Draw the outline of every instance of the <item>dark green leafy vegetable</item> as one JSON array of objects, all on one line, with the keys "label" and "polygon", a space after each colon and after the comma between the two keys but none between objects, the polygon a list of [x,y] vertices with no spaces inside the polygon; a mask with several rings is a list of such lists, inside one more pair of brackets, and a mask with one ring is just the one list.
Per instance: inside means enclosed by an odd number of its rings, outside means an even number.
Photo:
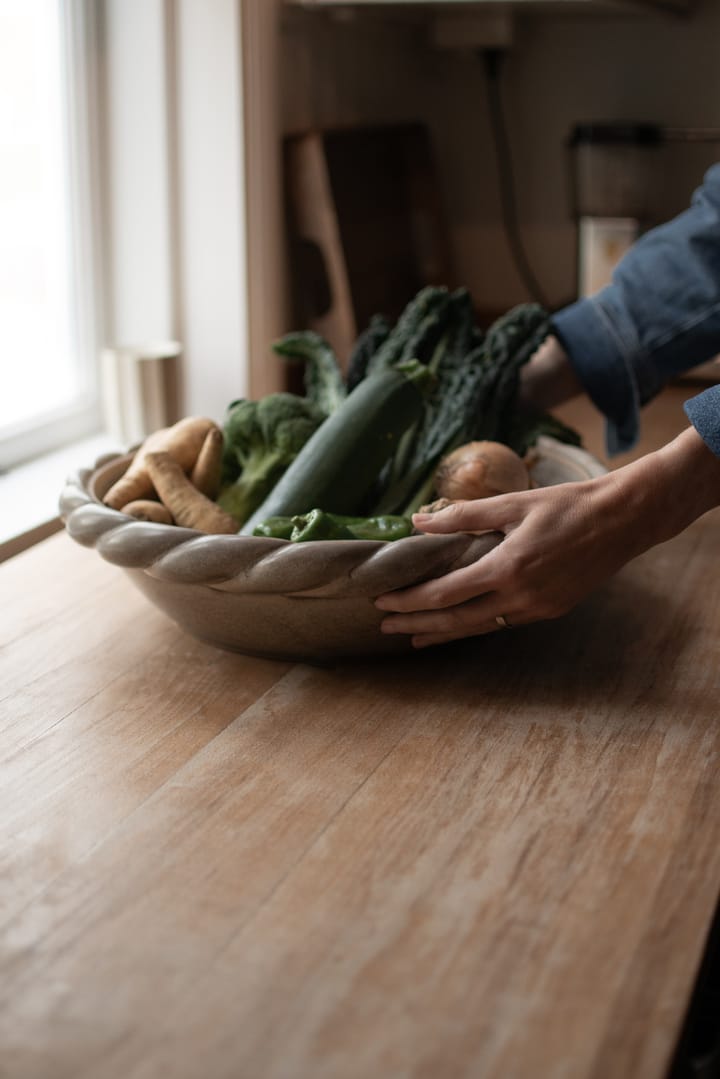
[{"label": "dark green leafy vegetable", "polygon": [[373,316],[369,325],[357,339],[351,352],[348,362],[347,385],[348,394],[365,378],[370,360],[390,334],[392,326],[385,316],[378,314]]},{"label": "dark green leafy vegetable", "polygon": [[256,401],[242,399],[231,404],[224,425],[223,487],[217,500],[222,508],[242,524],[262,502],[325,418],[317,406],[305,398],[289,393],[275,393]]},{"label": "dark green leafy vegetable", "polygon": [[453,293],[448,306],[445,332],[438,344],[430,363],[436,379],[420,421],[412,432],[412,437],[405,439],[386,479],[385,488],[374,508],[379,513],[405,513],[413,511],[416,497],[425,487],[442,455],[457,444],[475,407],[479,387],[486,377],[486,364],[482,338],[474,323],[474,315],[469,294],[463,289]]},{"label": "dark green leafy vegetable", "polygon": [[504,440],[503,435],[515,413],[520,371],[550,332],[549,314],[537,304],[524,304],[515,307],[493,323],[487,333],[484,345],[488,366],[488,376],[482,387],[474,412],[469,418],[464,441],[472,439]]},{"label": "dark green leafy vegetable", "polygon": [[551,414],[543,413],[517,413],[512,418],[505,435],[505,442],[522,457],[543,435],[571,445],[581,446],[582,440],[578,433]]},{"label": "dark green leafy vegetable", "polygon": [[413,360],[427,363],[431,357],[437,342],[442,333],[444,316],[449,303],[449,291],[442,287],[428,287],[420,291],[406,307],[395,326],[379,349],[368,362],[367,373],[372,374],[389,367]]},{"label": "dark green leafy vegetable", "polygon": [[273,344],[273,351],[286,358],[299,359],[305,363],[304,380],[306,397],[327,415],[331,414],[342,404],[347,392],[343,377],[335,354],[328,342],[317,333],[308,331],[288,334]]},{"label": "dark green leafy vegetable", "polygon": [[[348,538],[364,527],[376,539],[379,521],[402,521],[398,528],[409,527],[408,515],[433,496],[434,471],[442,458],[464,443],[483,440],[504,442],[523,455],[542,433],[579,446],[580,436],[550,415],[524,416],[516,408],[520,371],[550,331],[549,315],[538,305],[522,304],[502,316],[484,335],[476,324],[472,301],[466,288],[453,291],[435,286],[422,289],[409,303],[393,327],[382,315],[375,316],[352,350],[346,384],[331,346],[316,333],[289,334],[273,346],[279,354],[305,362],[306,404],[312,429],[300,451],[264,470],[258,467],[245,444],[235,449],[227,434],[222,505],[244,522],[242,532],[291,538]],[[258,409],[262,403],[238,402],[235,422],[248,422],[250,405]],[[252,511],[241,493],[247,484],[253,489]],[[265,484],[265,494],[258,503],[256,479]]]},{"label": "dark green leafy vegetable", "polygon": [[463,400],[468,394],[467,386],[473,382],[473,370],[481,370],[474,360],[480,358],[481,335],[475,336],[474,314],[468,290],[460,289],[450,296],[444,312],[443,333],[438,340],[430,361],[430,367],[436,377],[432,390],[427,399],[422,419],[405,442],[393,463],[391,482],[396,482],[424,461],[431,459],[439,453],[464,421]]},{"label": "dark green leafy vegetable", "polygon": [[481,344],[477,344],[477,332],[473,325],[469,296],[461,289],[453,298],[455,318],[437,365],[437,382],[428,402],[425,417],[410,448],[403,446],[403,458],[394,464],[389,483],[375,507],[376,512],[409,514],[432,497],[434,471],[443,456],[464,443],[475,440],[506,441],[506,432],[514,415],[520,369],[535,351],[549,331],[549,317],[538,305],[523,305],[515,308],[493,324]]}]

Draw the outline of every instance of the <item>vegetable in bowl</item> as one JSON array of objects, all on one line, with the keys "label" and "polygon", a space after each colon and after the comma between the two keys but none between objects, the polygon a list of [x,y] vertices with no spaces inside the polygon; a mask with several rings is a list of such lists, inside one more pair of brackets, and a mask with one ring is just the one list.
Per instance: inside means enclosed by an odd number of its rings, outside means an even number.
[{"label": "vegetable in bowl", "polygon": [[[516,408],[518,373],[548,330],[549,320],[541,309],[529,304],[506,314],[486,335],[476,324],[467,292],[431,288],[416,296],[395,324],[378,316],[359,338],[342,370],[329,345],[313,334],[290,335],[277,350],[306,364],[305,394],[281,395],[289,410],[275,410],[276,395],[251,403],[232,402],[223,425],[193,417],[154,435],[137,452],[106,457],[69,479],[59,503],[70,537],[126,571],[146,596],[190,633],[216,646],[256,655],[322,661],[339,656],[408,652],[410,641],[380,632],[381,615],[372,600],[384,591],[411,586],[477,561],[503,540],[500,534],[413,535],[410,513],[435,495],[437,464],[470,441],[494,441],[510,447],[525,459],[533,482],[542,485],[587,478],[605,469],[580,448],[578,435],[549,415],[527,416]],[[265,415],[268,437],[233,448],[234,425],[243,413],[250,429]],[[141,481],[142,493],[112,509],[107,503],[109,492],[125,476]],[[252,487],[254,494],[230,515],[217,503],[218,489]],[[291,415],[301,421],[301,435],[284,440]],[[159,476],[170,471],[174,481],[167,486]],[[272,503],[298,499],[277,511]],[[282,441],[286,457],[275,452]],[[154,485],[148,466],[159,478]]]},{"label": "vegetable in bowl", "polygon": [[[469,292],[429,286],[415,295],[395,324],[376,315],[353,349],[344,370],[327,341],[311,331],[288,334],[273,346],[278,355],[304,363],[304,394],[277,391],[258,400],[239,399],[230,403],[222,429],[211,420],[191,416],[168,430],[151,435],[137,453],[128,470],[104,500],[122,512],[131,501],[151,502],[127,511],[160,522],[167,517],[151,504],[163,502],[174,523],[203,531],[278,538],[278,518],[284,519],[282,538],[304,543],[313,539],[395,538],[403,534],[414,511],[438,497],[481,497],[514,483],[519,489],[528,485],[523,457],[542,434],[579,445],[578,435],[551,416],[526,416],[516,408],[520,370],[549,332],[549,316],[537,304],[524,304],[508,312],[485,332],[477,325]],[[379,528],[378,522],[403,522]]]},{"label": "vegetable in bowl", "polygon": [[412,521],[407,517],[398,516],[360,517],[332,514],[320,509],[314,509],[307,514],[269,517],[254,527],[253,535],[299,542],[334,539],[355,540],[390,541],[408,537],[413,533]]},{"label": "vegetable in bowl", "polygon": [[[322,404],[329,415],[261,505],[241,528],[242,534],[253,534],[266,518],[300,515],[318,507],[331,514],[406,517],[437,495],[438,467],[457,451],[466,462],[468,444],[492,445],[493,474],[500,455],[516,457],[515,478],[503,477],[502,484],[523,488],[529,481],[521,459],[542,434],[579,446],[580,436],[552,416],[520,414],[516,406],[520,371],[549,333],[549,316],[538,304],[522,304],[498,319],[485,334],[477,325],[469,292],[429,286],[412,299],[394,326],[377,314],[357,342],[348,361],[344,393],[340,385],[340,367],[328,343],[316,334],[291,334],[275,344],[275,351],[287,358],[299,358],[306,364],[305,383],[307,398]],[[382,402],[402,383],[380,381],[407,369],[409,364],[425,373],[421,408],[414,403],[413,415],[387,425],[393,410]],[[381,452],[376,452],[378,437],[386,442]]]},{"label": "vegetable in bowl", "polygon": [[325,419],[325,413],[309,399],[291,393],[277,392],[257,401],[242,399],[231,403],[224,425],[223,484],[218,500],[220,507],[234,518],[239,528],[253,514]]}]

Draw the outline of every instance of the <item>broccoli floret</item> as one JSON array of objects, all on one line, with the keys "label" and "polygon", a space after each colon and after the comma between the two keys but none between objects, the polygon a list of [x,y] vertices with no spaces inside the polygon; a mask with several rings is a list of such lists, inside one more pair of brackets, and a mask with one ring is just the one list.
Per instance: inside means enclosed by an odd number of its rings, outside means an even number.
[{"label": "broccoli floret", "polygon": [[220,506],[237,520],[239,525],[243,524],[263,501],[313,433],[325,419],[324,412],[307,399],[291,393],[279,392],[255,401],[242,399],[230,405],[224,426],[223,484],[218,500]]}]

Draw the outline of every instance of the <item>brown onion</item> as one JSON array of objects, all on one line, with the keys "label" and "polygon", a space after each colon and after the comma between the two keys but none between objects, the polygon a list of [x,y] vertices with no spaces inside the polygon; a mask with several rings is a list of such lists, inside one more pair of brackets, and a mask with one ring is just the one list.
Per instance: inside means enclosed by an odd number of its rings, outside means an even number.
[{"label": "brown onion", "polygon": [[441,461],[435,473],[435,490],[438,497],[453,500],[479,499],[515,491],[527,490],[530,486],[530,476],[523,460],[509,447],[501,443],[490,441],[476,441],[460,446]]}]

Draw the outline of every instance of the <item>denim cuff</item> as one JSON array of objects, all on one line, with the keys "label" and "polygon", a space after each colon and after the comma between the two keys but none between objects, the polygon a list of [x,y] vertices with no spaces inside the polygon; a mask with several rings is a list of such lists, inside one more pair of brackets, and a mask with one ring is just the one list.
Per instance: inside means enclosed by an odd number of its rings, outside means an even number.
[{"label": "denim cuff", "polygon": [[552,317],[553,330],[567,353],[572,367],[591,400],[606,418],[606,444],[608,453],[612,455],[628,450],[636,444],[639,434],[641,397],[636,370],[629,358],[638,356],[636,343],[624,340],[621,328],[604,302],[607,289],[595,296],[578,301]]},{"label": "denim cuff", "polygon": [[720,457],[720,386],[713,386],[684,403],[684,409],[691,423],[698,432],[710,450],[716,455]]}]

